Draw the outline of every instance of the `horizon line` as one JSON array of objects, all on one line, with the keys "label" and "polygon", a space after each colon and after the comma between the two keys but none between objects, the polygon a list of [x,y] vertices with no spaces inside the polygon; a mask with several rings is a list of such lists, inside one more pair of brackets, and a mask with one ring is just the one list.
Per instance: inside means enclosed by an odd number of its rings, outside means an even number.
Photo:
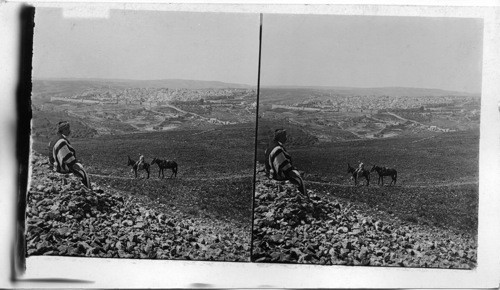
[{"label": "horizon line", "polygon": [[[299,85],[277,84],[272,84],[270,85],[261,85],[260,88],[318,88],[341,89],[373,89],[396,88],[412,89],[433,90],[437,90],[450,92],[463,93],[473,95],[481,95],[482,91],[474,92],[440,88],[422,87],[416,87],[396,85],[390,86],[357,86],[349,85],[351,86],[341,85]],[[238,85],[252,87],[256,87],[257,84],[253,85],[242,83],[221,81],[219,80],[207,80],[191,79],[173,78],[143,79],[110,78],[88,77],[33,77],[32,81],[43,80],[83,80],[106,81],[118,81],[122,82],[131,81],[137,82],[160,81],[181,81],[204,82],[208,82],[217,83]]]},{"label": "horizon line", "polygon": [[336,85],[261,85],[261,87],[272,87],[295,88],[321,88],[344,89],[374,89],[395,88],[410,89],[433,90],[439,90],[441,91],[452,92],[470,94],[474,94],[481,95],[482,93],[481,91],[477,92],[463,91],[459,90],[442,88],[422,87],[416,87],[396,85],[390,86],[387,85],[383,86],[356,86],[350,85],[352,86]]}]

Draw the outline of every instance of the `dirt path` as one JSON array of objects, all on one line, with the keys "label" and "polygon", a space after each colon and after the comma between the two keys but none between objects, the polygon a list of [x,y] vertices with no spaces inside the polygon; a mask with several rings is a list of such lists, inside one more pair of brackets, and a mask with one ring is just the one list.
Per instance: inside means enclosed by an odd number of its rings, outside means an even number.
[{"label": "dirt path", "polygon": [[[206,177],[202,178],[198,177],[190,177],[170,178],[166,177],[162,179],[158,179],[155,175],[150,177],[151,180],[171,180],[193,181],[216,180],[229,180],[234,179],[249,178],[254,176],[251,174],[234,174],[232,175],[226,176]],[[372,184],[369,186],[404,188],[418,188],[441,187],[455,186],[468,185],[474,185],[480,183],[477,181],[464,181],[460,182],[449,182],[432,184],[418,185],[419,184],[411,185],[396,185],[390,186],[386,184],[382,186]],[[339,183],[325,182],[311,181],[305,180],[306,183],[312,184],[325,185],[329,185],[341,187],[354,187],[353,183],[349,184],[343,184]],[[115,179],[126,180],[134,180],[134,177],[127,177],[107,175],[93,174],[88,174],[94,177]],[[137,180],[144,180],[144,177],[138,177]],[[358,187],[364,187],[364,184],[361,183]]]},{"label": "dirt path", "polygon": [[419,122],[412,120],[404,118],[394,113],[390,112],[386,112],[386,114],[390,115],[401,120],[407,122],[405,121],[409,121],[420,125],[424,125],[425,127],[425,125]]},{"label": "dirt path", "polygon": [[[167,180],[173,179],[172,180],[192,181],[215,180],[226,180],[253,177],[253,175],[251,174],[236,174],[228,176],[227,176],[205,177],[207,178],[193,177],[185,177],[169,178],[165,177],[164,179]],[[88,174],[93,177],[104,178],[114,179],[127,180],[133,180],[137,178],[132,177],[115,176],[111,175],[90,174]],[[155,176],[150,175],[150,179],[153,180],[163,180],[159,179]],[[138,177],[137,180],[143,180],[146,178],[142,177]]]},{"label": "dirt path", "polygon": [[185,114],[190,114],[197,117],[203,121],[207,121],[207,122],[211,120],[212,119],[216,121],[214,122],[220,123],[224,123],[224,122],[215,118],[208,118],[195,113],[186,111],[179,108],[170,104],[166,104],[165,107],[169,107],[170,108],[178,111]]},{"label": "dirt path", "polygon": [[[386,187],[407,188],[419,188],[440,187],[456,186],[467,185],[472,185],[479,184],[479,182],[477,181],[466,181],[462,182],[454,182],[438,183],[434,184],[418,185],[397,185],[389,186],[388,183],[383,186],[375,185],[371,185],[369,186]],[[341,187],[354,187],[354,184],[344,184],[327,182],[323,182],[309,181],[305,180],[306,183],[322,185],[329,185]],[[363,183],[357,186],[360,187],[364,187]]]}]

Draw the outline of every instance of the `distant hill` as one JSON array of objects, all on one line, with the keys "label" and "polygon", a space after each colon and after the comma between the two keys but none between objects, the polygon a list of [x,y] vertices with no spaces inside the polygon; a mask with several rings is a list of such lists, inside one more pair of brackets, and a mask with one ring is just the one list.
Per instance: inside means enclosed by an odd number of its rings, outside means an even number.
[{"label": "distant hill", "polygon": [[480,93],[473,93],[452,91],[437,89],[420,88],[400,87],[387,87],[367,88],[345,87],[308,86],[266,86],[261,88],[262,92],[279,90],[292,92],[296,90],[301,91],[321,91],[337,95],[356,96],[406,96],[410,97],[429,96],[480,96]]},{"label": "distant hill", "polygon": [[94,88],[104,88],[108,87],[119,88],[158,88],[181,89],[212,89],[235,88],[252,88],[252,86],[244,84],[227,83],[216,81],[185,80],[179,79],[149,80],[136,80],[114,79],[75,79],[70,78],[66,79],[37,79],[33,80],[34,89],[37,88],[42,88],[48,85],[54,85],[66,88],[71,88],[75,90]]},{"label": "distant hill", "polygon": [[[158,88],[181,89],[213,89],[236,88],[245,88],[249,89],[257,87],[245,84],[228,83],[217,81],[210,81],[175,79],[151,80],[100,79],[88,79],[68,78],[54,79],[33,79],[33,90],[36,92],[42,92],[49,87],[51,91],[58,90],[67,92],[70,91],[79,91],[94,88],[116,88],[120,89],[131,88]],[[480,96],[480,93],[473,93],[424,88],[396,87],[387,87],[367,88],[345,87],[311,86],[261,86],[262,93],[279,91],[282,93],[287,92],[293,95],[299,92],[302,93],[314,91],[338,95],[353,96],[407,96],[411,97],[420,96]]]}]

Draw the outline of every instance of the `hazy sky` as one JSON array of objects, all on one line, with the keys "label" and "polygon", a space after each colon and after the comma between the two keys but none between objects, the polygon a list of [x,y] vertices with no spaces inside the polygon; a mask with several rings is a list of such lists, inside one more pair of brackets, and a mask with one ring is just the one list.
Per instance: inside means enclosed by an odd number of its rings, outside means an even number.
[{"label": "hazy sky", "polygon": [[256,85],[258,74],[259,15],[255,14],[194,13],[172,12],[112,10],[109,19],[93,19],[63,18],[61,9],[37,8],[35,18],[33,69],[33,78],[98,78],[133,79],[188,79],[218,81]]},{"label": "hazy sky", "polygon": [[[481,89],[482,47],[482,21],[477,19],[445,18],[314,15],[293,15],[265,14],[263,20],[261,85],[284,85],[378,87],[389,86],[432,88],[479,93]],[[218,81],[256,85],[258,64],[259,14],[196,13],[112,10],[109,19],[64,19],[60,9],[41,8],[36,10],[35,25],[33,67],[33,78],[57,78],[61,77],[139,79],[188,79]]]},{"label": "hazy sky", "polygon": [[261,85],[313,85],[336,86],[373,87],[396,86],[409,87],[434,88],[469,92],[481,92],[482,46],[482,20],[475,19],[402,17],[344,16],[300,15],[264,15],[263,28]]}]

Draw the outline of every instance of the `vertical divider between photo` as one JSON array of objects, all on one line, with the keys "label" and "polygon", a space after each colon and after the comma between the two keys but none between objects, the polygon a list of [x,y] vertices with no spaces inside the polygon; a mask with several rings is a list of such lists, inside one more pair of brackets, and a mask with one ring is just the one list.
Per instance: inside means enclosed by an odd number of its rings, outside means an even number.
[{"label": "vertical divider between photo", "polygon": [[250,244],[250,262],[252,262],[253,250],[253,238],[254,218],[255,214],[254,212],[256,184],[256,174],[257,157],[258,133],[258,129],[259,121],[258,123],[259,115],[260,93],[260,87],[261,65],[262,43],[263,16],[260,12],[259,35],[258,67],[257,80],[257,93],[256,100],[257,104],[256,109],[255,123],[254,150],[254,172],[253,185],[252,208],[252,222]]}]

